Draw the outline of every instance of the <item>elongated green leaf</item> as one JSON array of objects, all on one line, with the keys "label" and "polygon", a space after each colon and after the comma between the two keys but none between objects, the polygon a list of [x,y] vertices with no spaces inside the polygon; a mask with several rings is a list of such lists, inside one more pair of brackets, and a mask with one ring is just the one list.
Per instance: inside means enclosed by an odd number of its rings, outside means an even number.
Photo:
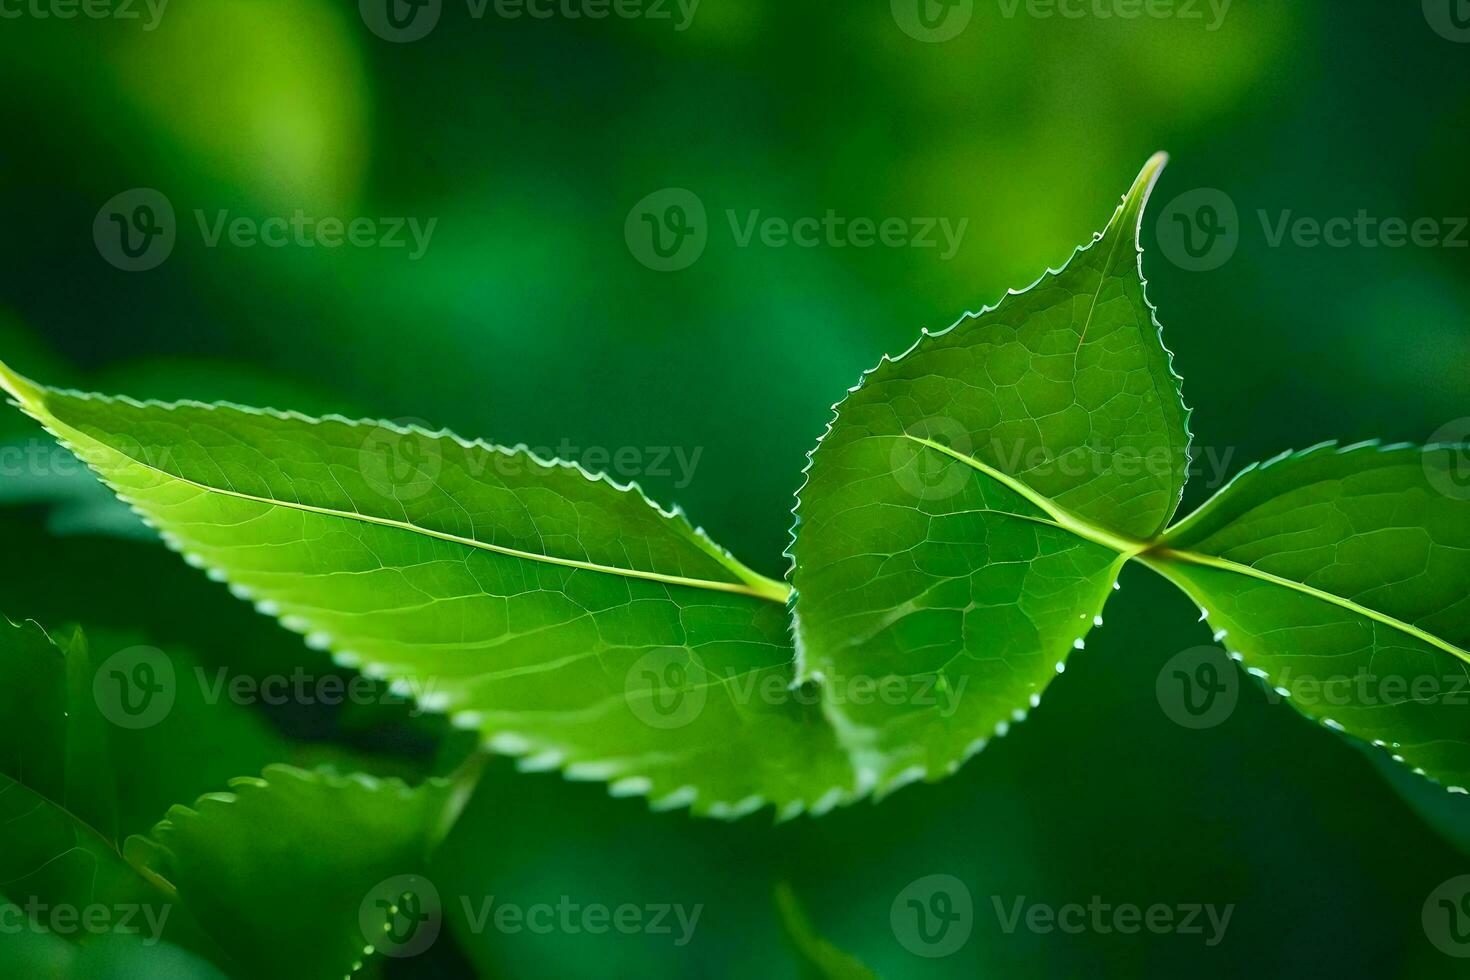
[{"label": "elongated green leaf", "polygon": [[692,805],[696,812],[733,817],[771,802],[785,815],[833,806],[859,791],[852,768],[809,692],[792,690],[793,656],[785,610],[787,587],[746,569],[675,512],[660,511],[637,491],[528,454],[398,426],[190,403],[145,403],[46,389],[0,367],[0,381],[20,405],[85,460],[179,552],[339,661],[395,683],[463,726],[478,729],[495,750],[523,757],[523,766],[609,781],[614,794],[647,794],[656,806]]},{"label": "elongated green leaf", "polygon": [[1145,202],[1165,159],[1151,159],[1102,233],[1062,269],[941,333],[926,336],[898,359],[881,361],[835,409],[836,417],[812,455],[793,544],[796,635],[803,676],[823,679],[828,711],[865,778],[885,790],[916,778],[941,776],[1024,716],[1099,617],[1122,562],[1167,523],[1180,498],[1187,468],[1187,413],[1142,285],[1138,231]]},{"label": "elongated green leaf", "polygon": [[[355,973],[375,951],[401,956],[417,955],[433,943],[440,921],[423,870],[453,816],[453,785],[435,779],[413,789],[397,781],[271,766],[260,777],[231,780],[229,792],[206,795],[191,807],[175,806],[149,836],[129,839],[127,857],[176,888],[180,898],[237,965],[239,975],[311,979]],[[412,891],[415,909],[394,909],[403,894]]]},{"label": "elongated green leaf", "polygon": [[1345,448],[1323,445],[1248,469],[1199,510],[1166,534],[1162,546],[1144,561],[1178,584],[1202,609],[1232,656],[1296,709],[1327,726],[1387,749],[1396,760],[1462,794],[1470,783],[1470,494],[1455,482],[1455,468],[1464,448],[1359,445]]}]

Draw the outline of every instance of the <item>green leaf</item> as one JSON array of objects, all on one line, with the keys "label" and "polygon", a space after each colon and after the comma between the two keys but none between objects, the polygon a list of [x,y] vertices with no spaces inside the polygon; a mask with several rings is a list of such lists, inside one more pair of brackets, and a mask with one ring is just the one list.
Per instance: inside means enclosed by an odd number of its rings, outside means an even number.
[{"label": "green leaf", "polygon": [[[233,793],[209,794],[191,808],[174,806],[148,837],[133,836],[120,845],[114,830],[119,786],[160,760],[121,752],[116,728],[107,721],[94,683],[99,677],[79,630],[70,631],[56,643],[35,623],[17,626],[0,616],[0,818],[7,840],[0,852],[0,900],[35,912],[38,923],[17,958],[53,956],[67,944],[126,940],[152,947],[165,936],[237,974],[303,977],[343,976],[363,957],[364,937],[359,910],[372,887],[390,876],[421,873],[429,852],[439,842],[463,802],[453,783],[433,779],[412,790],[396,780],[306,772],[282,766],[266,767],[263,778],[234,780]],[[123,947],[89,953],[87,963],[120,962],[131,954]],[[77,918],[57,921],[54,910],[70,907]],[[102,916],[96,928],[83,927],[82,915]]]},{"label": "green leaf", "polygon": [[793,690],[793,653],[786,616],[787,587],[748,570],[675,512],[661,511],[636,490],[533,455],[401,426],[193,403],[143,403],[43,388],[0,366],[0,386],[87,463],[179,552],[345,665],[388,679],[532,769],[562,768],[569,777],[606,780],[617,795],[647,794],[657,807],[691,805],[697,813],[733,817],[771,803],[785,816],[832,807],[858,792],[853,771],[810,690]]},{"label": "green leaf", "polygon": [[1300,712],[1328,727],[1386,749],[1397,761],[1461,794],[1470,783],[1470,624],[1470,496],[1455,475],[1465,448],[1325,444],[1248,468],[1195,513],[1170,530],[1144,562],[1175,582],[1199,605],[1234,659]]},{"label": "green leaf", "polygon": [[865,780],[885,791],[914,779],[939,777],[1023,718],[1096,622],[1122,564],[1167,523],[1180,499],[1188,464],[1187,412],[1141,280],[1138,232],[1144,205],[1166,158],[1152,158],[1103,231],[1056,273],[935,335],[926,335],[898,359],[883,359],[835,409],[835,417],[811,457],[792,546],[796,634],[802,676],[823,681],[826,707]]},{"label": "green leaf", "polygon": [[171,884],[202,925],[232,957],[241,975],[317,979],[355,973],[373,952],[412,956],[432,944],[440,923],[437,904],[422,904],[411,921],[406,908],[394,911],[394,904],[417,884],[414,901],[431,902],[431,888],[422,877],[431,851],[437,846],[456,812],[453,784],[433,779],[413,789],[398,781],[270,765],[259,778],[233,779],[230,792],[205,795],[191,807],[174,806],[149,837],[133,837],[127,843],[128,858]]},{"label": "green leaf", "polygon": [[776,886],[774,899],[785,936],[798,962],[800,975],[805,980],[875,980],[876,975],[852,955],[834,945],[817,932],[790,884],[783,881]]},{"label": "green leaf", "polygon": [[[50,910],[66,906],[80,914],[93,907],[106,916],[106,927],[122,926],[119,905],[134,906],[145,914],[128,917],[142,931],[151,923],[172,928],[183,925],[174,896],[164,882],[142,876],[124,858],[116,838],[116,780],[122,778],[110,762],[105,726],[91,693],[91,670],[85,644],[78,631],[62,638],[59,646],[35,623],[16,625],[0,616],[0,798],[0,825],[5,827],[5,846],[0,849],[0,893],[22,909],[34,908],[40,923],[52,922]],[[76,919],[61,938],[71,943],[92,935]]]}]

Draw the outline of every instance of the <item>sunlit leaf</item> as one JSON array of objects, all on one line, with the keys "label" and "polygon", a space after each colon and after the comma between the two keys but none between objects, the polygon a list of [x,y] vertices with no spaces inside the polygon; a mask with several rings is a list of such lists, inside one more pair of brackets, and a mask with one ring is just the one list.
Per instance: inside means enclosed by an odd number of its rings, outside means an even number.
[{"label": "sunlit leaf", "polygon": [[638,491],[529,454],[400,426],[190,403],[145,403],[47,389],[0,369],[0,380],[21,405],[81,457],[175,549],[341,662],[385,679],[534,769],[562,769],[572,778],[606,780],[617,795],[647,795],[655,806],[691,806],[699,813],[733,817],[773,803],[783,815],[828,808],[856,794],[855,778],[811,690],[792,690],[793,656],[786,615],[787,586],[750,572],[676,512],[661,511]]},{"label": "sunlit leaf", "polygon": [[1230,654],[1285,702],[1329,728],[1371,742],[1408,767],[1462,793],[1470,786],[1470,492],[1457,468],[1465,454],[1462,447],[1369,446],[1340,448],[1326,444],[1249,468],[1198,511],[1165,534],[1162,547],[1144,559],[1195,599]]},{"label": "sunlit leaf", "polygon": [[938,778],[1025,716],[1099,618],[1122,564],[1164,526],[1179,502],[1187,467],[1187,414],[1141,280],[1138,230],[1144,206],[1165,159],[1151,160],[1101,234],[1057,272],[939,334],[927,335],[899,358],[882,360],[836,408],[836,416],[811,457],[808,479],[801,492],[794,545],[795,622],[803,676],[823,680],[827,709],[866,779],[885,789],[919,778]]}]

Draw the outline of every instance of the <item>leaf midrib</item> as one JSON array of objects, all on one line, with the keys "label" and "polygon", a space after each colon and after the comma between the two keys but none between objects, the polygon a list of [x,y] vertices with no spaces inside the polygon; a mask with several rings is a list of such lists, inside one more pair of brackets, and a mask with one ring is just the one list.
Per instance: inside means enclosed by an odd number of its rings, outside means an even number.
[{"label": "leaf midrib", "polygon": [[1229,559],[1188,551],[1182,551],[1160,547],[1150,550],[1143,563],[1151,566],[1176,561],[1208,567],[1241,575],[1293,590],[1339,607],[1400,631],[1412,637],[1446,652],[1469,664],[1470,653],[1436,635],[1397,618],[1336,594]]},{"label": "leaf midrib", "polygon": [[[84,433],[80,433],[87,439],[121,456],[140,468],[207,493],[212,493],[271,506],[279,506],[304,512],[393,528],[427,536],[465,547],[558,566],[705,590],[745,595],[785,605],[791,590],[785,583],[770,579],[746,568],[732,557],[710,555],[740,578],[741,582],[723,582],[607,565],[510,548],[416,525],[411,522],[260,496],[206,484],[163,469]],[[26,396],[21,386],[40,391],[0,364],[0,385],[15,397],[22,407],[50,429],[48,419],[75,432],[79,431],[63,422],[48,410],[43,397],[36,406]],[[39,418],[42,410],[47,418]]]},{"label": "leaf midrib", "polygon": [[1174,561],[1200,565],[1257,579],[1324,601],[1404,633],[1470,664],[1470,652],[1417,626],[1344,597],[1228,559],[1189,551],[1166,548],[1159,545],[1168,533],[1148,542],[1141,542],[1119,536],[1091,524],[1071,514],[1014,477],[940,443],[905,433],[903,437],[938,451],[971,467],[1010,488],[1048,515],[1050,522],[1033,517],[1025,519],[1047,523],[1119,552],[1126,559],[1140,559],[1144,564],[1159,570],[1158,566]]},{"label": "leaf midrib", "polygon": [[408,531],[463,546],[521,559],[546,563],[559,566],[657,582],[665,584],[747,595],[785,604],[789,590],[784,584],[750,573],[754,580],[745,582],[724,582],[671,575],[664,573],[613,566],[521,550],[461,536],[390,518],[255,495],[208,485],[159,468],[110,447],[139,466],[205,492],[272,506]]},{"label": "leaf midrib", "polygon": [[904,433],[902,437],[940,452],[998,481],[1044,512],[1057,526],[1087,540],[1107,547],[1126,557],[1133,557],[1147,550],[1151,544],[1115,534],[1081,519],[1068,512],[1018,479],[979,460],[938,442]]}]

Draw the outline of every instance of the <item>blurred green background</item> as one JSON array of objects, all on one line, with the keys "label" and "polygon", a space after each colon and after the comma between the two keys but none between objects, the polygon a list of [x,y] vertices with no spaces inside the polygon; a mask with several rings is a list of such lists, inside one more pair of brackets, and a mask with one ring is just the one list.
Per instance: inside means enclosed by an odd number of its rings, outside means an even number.
[{"label": "blurred green background", "polygon": [[[0,18],[3,235],[0,356],[42,380],[145,397],[222,399],[310,411],[429,421],[466,435],[630,462],[618,474],[689,514],[759,571],[780,576],[801,466],[839,396],[877,359],[1029,282],[1100,228],[1150,152],[1173,154],[1145,223],[1145,269],[1205,455],[1186,507],[1247,462],[1330,438],[1424,441],[1470,414],[1470,248],[1452,246],[1274,245],[1260,217],[1440,219],[1470,215],[1470,46],[1438,5],[1234,0],[1220,20],[1204,0],[1165,17],[1100,17],[1128,3],[1072,3],[1075,19],[1000,0],[961,1],[950,40],[922,40],[905,0],[840,5],[769,0],[702,0],[690,20],[670,1],[664,17],[511,18],[446,0],[431,31],[413,42],[387,40],[373,7],[321,0],[173,0],[158,18],[19,16]],[[1106,621],[1030,720],[945,782],[774,829],[765,814],[731,825],[647,812],[644,803],[497,763],[437,863],[440,893],[518,902],[702,904],[694,941],[680,948],[667,936],[472,933],[450,902],[451,931],[423,959],[389,963],[389,976],[795,976],[769,898],[774,882],[789,879],[820,930],[884,975],[905,977],[1462,977],[1466,968],[1426,940],[1420,907],[1439,882],[1470,869],[1359,752],[1246,687],[1228,722],[1200,732],[1173,725],[1154,699],[1160,665],[1210,636],[1183,598],[1141,570],[1130,570]],[[148,541],[57,536],[42,527],[48,476],[9,468],[0,608],[14,617],[85,621],[249,670],[321,659]],[[1236,905],[1223,943],[1187,936],[1005,933],[991,900],[1086,904],[1095,894],[1112,903]],[[727,218],[824,216],[967,220],[960,248],[740,246]],[[209,245],[199,218],[293,216],[436,221],[426,248]],[[890,906],[909,882],[938,872],[960,877],[975,901],[969,941],[949,957],[915,956],[890,924]],[[251,718],[263,731],[385,755],[379,770],[433,757],[437,732],[401,718]],[[137,187],[160,191],[176,214],[173,250],[152,270],[123,271],[93,229],[104,203]],[[664,187],[690,190],[707,209],[706,248],[688,267],[664,273],[644,265],[629,209]],[[1198,272],[1176,262],[1169,203],[1200,187],[1221,191],[1237,210],[1230,258]],[[161,780],[150,813],[281,756],[175,745],[188,776]],[[22,419],[5,416],[0,437],[31,438]]]}]

